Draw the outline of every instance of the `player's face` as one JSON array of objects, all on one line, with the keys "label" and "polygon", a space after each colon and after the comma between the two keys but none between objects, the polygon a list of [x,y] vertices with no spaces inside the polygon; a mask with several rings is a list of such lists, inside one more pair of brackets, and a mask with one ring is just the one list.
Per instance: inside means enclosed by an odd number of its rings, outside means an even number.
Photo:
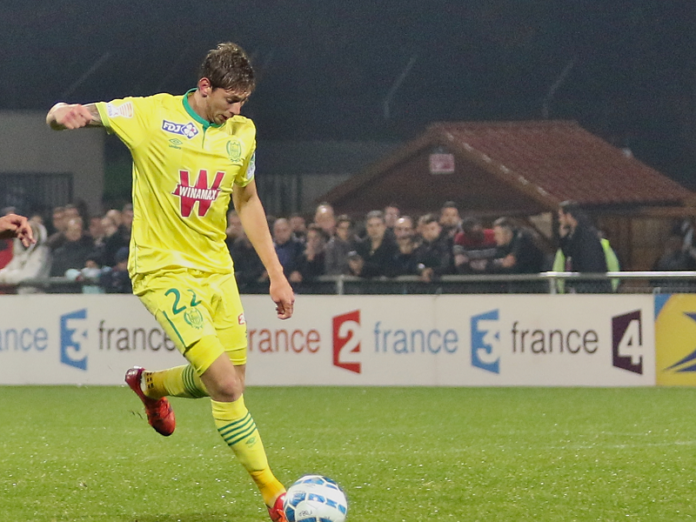
[{"label": "player's face", "polygon": [[229,119],[240,114],[243,105],[248,97],[248,93],[240,93],[236,91],[216,88],[209,91],[207,98],[206,119],[211,122],[217,124],[223,124]]}]

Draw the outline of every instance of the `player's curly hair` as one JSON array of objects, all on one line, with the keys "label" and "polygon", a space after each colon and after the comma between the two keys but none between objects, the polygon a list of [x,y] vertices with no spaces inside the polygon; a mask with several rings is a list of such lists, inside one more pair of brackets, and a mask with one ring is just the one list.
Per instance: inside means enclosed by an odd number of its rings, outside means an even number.
[{"label": "player's curly hair", "polygon": [[216,48],[209,51],[201,65],[200,72],[200,77],[204,77],[209,79],[213,88],[219,88],[249,94],[255,89],[255,74],[247,53],[238,45],[231,42],[219,43]]}]

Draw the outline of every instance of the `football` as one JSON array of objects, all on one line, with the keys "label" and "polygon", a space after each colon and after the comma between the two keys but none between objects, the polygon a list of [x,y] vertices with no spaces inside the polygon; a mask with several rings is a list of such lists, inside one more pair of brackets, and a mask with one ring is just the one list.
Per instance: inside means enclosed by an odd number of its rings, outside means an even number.
[{"label": "football", "polygon": [[347,500],[343,491],[337,483],[330,478],[318,475],[305,475],[298,480],[287,490],[284,505],[284,509],[288,522],[345,522],[347,513]]}]

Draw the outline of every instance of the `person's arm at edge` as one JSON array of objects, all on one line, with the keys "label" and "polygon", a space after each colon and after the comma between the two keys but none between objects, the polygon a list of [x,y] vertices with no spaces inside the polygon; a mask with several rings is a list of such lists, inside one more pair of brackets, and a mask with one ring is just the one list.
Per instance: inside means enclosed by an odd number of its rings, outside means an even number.
[{"label": "person's arm at edge", "polygon": [[18,238],[26,248],[27,247],[36,242],[31,228],[26,217],[10,213],[4,216],[0,217],[0,239]]},{"label": "person's arm at edge", "polygon": [[277,315],[281,319],[286,319],[292,317],[294,302],[294,292],[283,272],[283,268],[278,259],[274,246],[263,207],[257,192],[255,181],[253,179],[245,186],[235,185],[232,197],[235,209],[239,216],[247,236],[260,258],[268,274],[270,282],[270,296],[276,304]]},{"label": "person's arm at edge", "polygon": [[69,130],[87,127],[103,127],[102,120],[97,108],[96,104],[92,103],[84,105],[78,104],[67,104],[60,101],[50,109],[46,117],[46,122],[49,127],[54,130]]}]

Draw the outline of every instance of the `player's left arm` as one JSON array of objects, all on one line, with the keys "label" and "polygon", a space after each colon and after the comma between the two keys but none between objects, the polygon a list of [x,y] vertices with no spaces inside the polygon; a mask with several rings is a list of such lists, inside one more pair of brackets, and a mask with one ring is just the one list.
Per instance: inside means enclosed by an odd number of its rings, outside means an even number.
[{"label": "player's left arm", "polygon": [[277,313],[279,318],[286,319],[292,316],[294,304],[294,292],[283,272],[283,268],[278,259],[268,225],[265,213],[257,191],[255,180],[252,179],[246,186],[235,185],[233,193],[233,202],[247,236],[258,254],[268,274],[270,281],[270,296],[276,304]]},{"label": "player's left arm", "polygon": [[47,125],[54,130],[58,130],[75,129],[87,127],[103,127],[102,120],[97,108],[96,104],[92,103],[84,105],[78,104],[68,104],[60,102],[51,108],[47,115],[46,120]]}]

